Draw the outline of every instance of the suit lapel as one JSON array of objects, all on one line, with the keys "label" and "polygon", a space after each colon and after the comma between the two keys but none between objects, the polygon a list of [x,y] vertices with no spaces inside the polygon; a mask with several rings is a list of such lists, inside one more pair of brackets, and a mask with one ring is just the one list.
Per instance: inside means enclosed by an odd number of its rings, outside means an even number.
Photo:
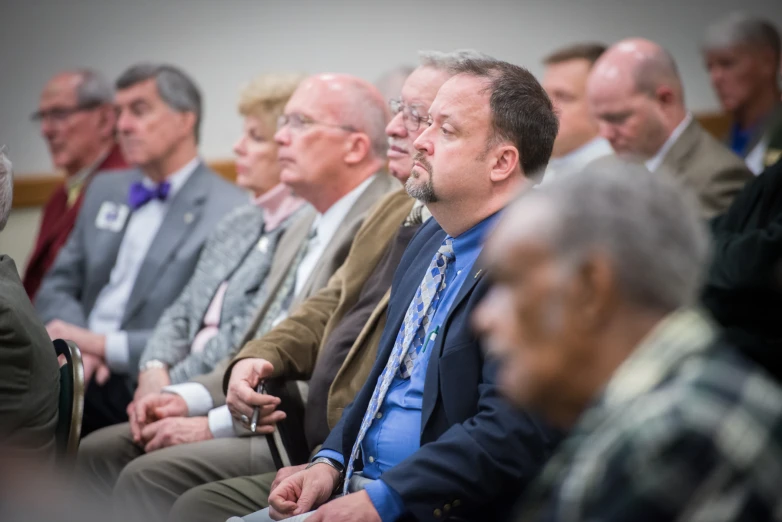
[{"label": "suit lapel", "polygon": [[188,236],[190,231],[197,226],[205,203],[209,195],[205,182],[208,175],[205,165],[200,164],[175,196],[148,251],[140,269],[126,307],[123,323],[129,319],[143,302],[153,287],[153,283],[158,279],[169,260],[175,253],[183,240]]},{"label": "suit lapel", "polygon": [[693,119],[684,130],[665,155],[658,170],[664,169],[671,175],[677,178],[681,177],[684,171],[684,164],[694,149],[698,141],[699,135],[702,130],[697,121]]},{"label": "suit lapel", "polygon": [[422,414],[421,433],[422,433],[433,411],[439,395],[439,363],[442,353],[450,321],[454,312],[471,293],[476,284],[480,281],[485,272],[480,256],[474,264],[462,285],[451,307],[441,328],[442,335],[439,335],[428,362],[422,402]]}]

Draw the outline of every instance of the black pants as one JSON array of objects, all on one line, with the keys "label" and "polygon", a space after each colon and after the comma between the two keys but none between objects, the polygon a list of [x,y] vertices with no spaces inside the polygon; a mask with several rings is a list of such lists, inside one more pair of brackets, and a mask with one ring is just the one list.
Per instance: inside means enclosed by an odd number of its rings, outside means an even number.
[{"label": "black pants", "polygon": [[84,414],[82,428],[82,437],[101,428],[129,421],[126,410],[133,397],[128,387],[126,377],[119,375],[111,374],[110,379],[102,386],[98,385],[93,378],[86,388],[84,404]]}]

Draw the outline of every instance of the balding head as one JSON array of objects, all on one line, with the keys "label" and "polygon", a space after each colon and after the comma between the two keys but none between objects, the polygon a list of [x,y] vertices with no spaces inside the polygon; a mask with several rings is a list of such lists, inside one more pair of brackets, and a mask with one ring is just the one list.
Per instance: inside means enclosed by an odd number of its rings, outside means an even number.
[{"label": "balding head", "polygon": [[389,116],[385,101],[377,88],[363,79],[343,74],[318,74],[305,79],[299,86],[287,104],[282,121],[287,123],[278,129],[275,139],[280,146],[279,155],[282,167],[281,179],[322,212],[380,168],[385,160],[387,144],[385,129]]},{"label": "balding head", "polygon": [[111,86],[99,72],[88,69],[60,72],[48,81],[41,94],[38,110],[35,115],[41,126],[41,133],[47,143],[55,166],[70,175],[95,162],[113,142],[115,116],[112,105],[113,93]]},{"label": "balding head", "polygon": [[619,42],[608,49],[595,64],[587,85],[587,94],[591,110],[599,121],[601,134],[610,141],[617,154],[645,159],[654,156],[686,115],[682,85],[675,62],[670,53],[654,42],[642,39],[627,39]]}]

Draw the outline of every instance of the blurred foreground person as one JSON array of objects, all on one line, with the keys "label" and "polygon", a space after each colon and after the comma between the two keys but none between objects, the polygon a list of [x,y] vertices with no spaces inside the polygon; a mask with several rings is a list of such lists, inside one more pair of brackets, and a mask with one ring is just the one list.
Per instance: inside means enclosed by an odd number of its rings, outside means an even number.
[{"label": "blurred foreground person", "polygon": [[[37,457],[48,459],[54,456],[54,439],[58,416],[59,378],[58,364],[53,345],[43,325],[40,321],[20,281],[15,263],[10,257],[0,254],[0,476],[9,477],[4,470],[9,463],[4,459],[11,459]],[[0,232],[6,225],[11,208],[13,184],[12,166],[0,147]]]},{"label": "blurred foreground person", "polygon": [[695,520],[723,521],[774,520],[782,510],[778,487],[782,480],[782,392],[761,369],[741,357],[728,343],[719,339],[711,323],[693,306],[708,256],[708,240],[692,206],[686,202],[676,184],[637,165],[615,162],[524,194],[498,226],[485,249],[496,282],[473,317],[486,339],[490,353],[501,358],[500,382],[505,394],[519,407],[535,410],[569,433],[534,484],[527,490],[518,521],[650,521]]},{"label": "blurred foreground person", "polygon": [[750,169],[757,175],[782,157],[782,103],[778,72],[781,54],[779,31],[767,20],[740,13],[733,13],[714,23],[707,31],[702,46],[712,85],[724,109],[733,118],[733,124],[727,137],[727,144],[735,153],[743,158]]}]

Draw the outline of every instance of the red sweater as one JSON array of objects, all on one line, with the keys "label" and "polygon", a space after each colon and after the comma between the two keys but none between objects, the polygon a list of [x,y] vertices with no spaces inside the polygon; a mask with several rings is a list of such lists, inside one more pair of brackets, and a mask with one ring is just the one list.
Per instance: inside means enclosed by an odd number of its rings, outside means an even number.
[{"label": "red sweater", "polygon": [[[33,300],[46,273],[54,262],[59,251],[65,243],[75,223],[90,177],[85,182],[78,198],[72,207],[68,207],[68,196],[64,183],[57,187],[43,209],[43,214],[40,228],[33,251],[28,262],[23,281],[24,287],[30,299]],[[95,170],[91,176],[104,170],[118,169],[128,167],[118,145],[114,145],[106,158]]]}]

